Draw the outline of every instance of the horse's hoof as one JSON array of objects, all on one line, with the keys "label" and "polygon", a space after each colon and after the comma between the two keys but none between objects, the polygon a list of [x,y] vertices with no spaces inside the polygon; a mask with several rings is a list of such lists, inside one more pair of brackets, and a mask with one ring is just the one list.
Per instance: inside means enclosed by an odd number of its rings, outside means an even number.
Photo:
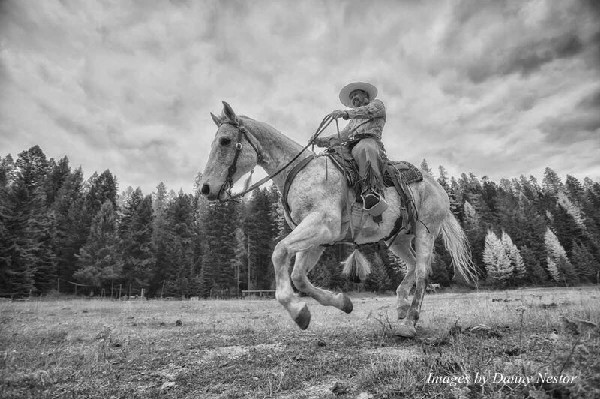
[{"label": "horse's hoof", "polygon": [[350,314],[353,310],[353,304],[348,296],[344,294],[341,295],[343,295],[344,303],[342,308],[340,309],[343,311],[348,314]]},{"label": "horse's hoof", "polygon": [[311,319],[311,315],[309,310],[308,309],[307,305],[304,305],[303,307],[295,319],[296,324],[298,325],[301,330],[303,330],[307,329],[310,323]]},{"label": "horse's hoof", "polygon": [[404,306],[400,306],[397,308],[398,318],[400,320],[402,320],[406,318],[409,310],[410,309],[410,305],[408,304]]},{"label": "horse's hoof", "polygon": [[405,324],[400,324],[396,335],[407,338],[412,338],[416,336],[416,330],[414,326]]}]

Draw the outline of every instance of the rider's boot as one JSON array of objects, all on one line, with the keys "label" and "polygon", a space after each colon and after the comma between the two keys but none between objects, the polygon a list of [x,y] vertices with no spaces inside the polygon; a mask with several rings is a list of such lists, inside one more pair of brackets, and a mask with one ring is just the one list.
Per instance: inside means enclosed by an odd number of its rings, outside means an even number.
[{"label": "rider's boot", "polygon": [[369,189],[362,194],[363,205],[363,209],[368,212],[371,216],[376,217],[380,217],[383,213],[388,207],[387,203],[383,197],[372,189]]}]

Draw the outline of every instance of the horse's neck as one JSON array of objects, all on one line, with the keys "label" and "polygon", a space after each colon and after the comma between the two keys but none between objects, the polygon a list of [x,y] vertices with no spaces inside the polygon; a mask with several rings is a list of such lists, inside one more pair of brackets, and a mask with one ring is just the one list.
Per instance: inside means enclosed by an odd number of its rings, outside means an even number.
[{"label": "horse's neck", "polygon": [[[277,173],[293,160],[295,161],[284,171],[276,176],[272,179],[282,193],[286,177],[295,164],[308,156],[314,153],[307,149],[299,156],[298,155],[304,147],[297,143],[266,123],[250,120],[246,122],[249,126],[252,134],[259,143],[263,154],[263,160],[260,166],[271,176]],[[295,156],[298,159],[294,160]]]}]

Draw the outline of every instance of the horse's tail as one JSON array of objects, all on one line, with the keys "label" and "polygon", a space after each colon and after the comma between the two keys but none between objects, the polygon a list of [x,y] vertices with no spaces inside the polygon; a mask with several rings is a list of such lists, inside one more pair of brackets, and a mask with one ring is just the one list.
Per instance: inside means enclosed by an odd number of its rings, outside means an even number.
[{"label": "horse's tail", "polygon": [[341,274],[347,277],[357,277],[359,281],[365,281],[366,277],[371,271],[370,262],[362,252],[358,249],[354,249],[354,250],[347,259],[343,262],[344,268]]},{"label": "horse's tail", "polygon": [[472,261],[469,243],[464,231],[455,217],[449,210],[441,226],[441,233],[445,247],[451,255],[455,270],[458,270],[464,277],[467,282],[477,283],[477,271],[475,266]]},{"label": "horse's tail", "polygon": [[353,277],[356,281],[356,277],[361,281],[365,281],[367,275],[371,273],[372,265],[376,268],[383,266],[383,262],[379,253],[380,248],[378,243],[367,244],[357,245],[349,257],[343,262],[344,266],[342,273],[345,276]]}]

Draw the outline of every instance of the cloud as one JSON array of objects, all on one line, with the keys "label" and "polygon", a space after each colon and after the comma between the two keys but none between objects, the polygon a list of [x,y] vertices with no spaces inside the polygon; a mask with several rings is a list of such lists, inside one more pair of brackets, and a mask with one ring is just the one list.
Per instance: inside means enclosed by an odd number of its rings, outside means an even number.
[{"label": "cloud", "polygon": [[[325,114],[342,107],[337,98],[338,90],[350,80],[366,80],[376,83],[389,115],[383,138],[390,157],[419,163],[425,157],[433,169],[440,163],[453,173],[470,172],[495,178],[540,172],[547,166],[569,174],[579,169],[600,178],[600,167],[590,161],[597,148],[600,48],[599,8],[597,2],[536,0],[520,2],[444,1],[403,2],[393,1],[242,1],[216,0],[153,2],[77,2],[48,0],[33,7],[30,2],[8,1],[0,2],[0,146],[15,154],[37,143],[51,158],[64,154],[88,174],[108,169],[117,175],[122,189],[129,185],[151,192],[161,180],[170,188],[191,190],[195,173],[204,167],[215,129],[208,112],[221,113],[221,100],[227,100],[237,112],[268,123],[304,145]],[[576,157],[564,152],[579,151]]]},{"label": "cloud", "polygon": [[596,148],[600,150],[600,115],[596,112],[592,113],[587,113],[565,118],[552,118],[545,121],[541,124],[540,129],[546,135],[545,140],[552,143],[569,143],[574,141],[579,142],[589,140],[591,145],[596,144]]}]

